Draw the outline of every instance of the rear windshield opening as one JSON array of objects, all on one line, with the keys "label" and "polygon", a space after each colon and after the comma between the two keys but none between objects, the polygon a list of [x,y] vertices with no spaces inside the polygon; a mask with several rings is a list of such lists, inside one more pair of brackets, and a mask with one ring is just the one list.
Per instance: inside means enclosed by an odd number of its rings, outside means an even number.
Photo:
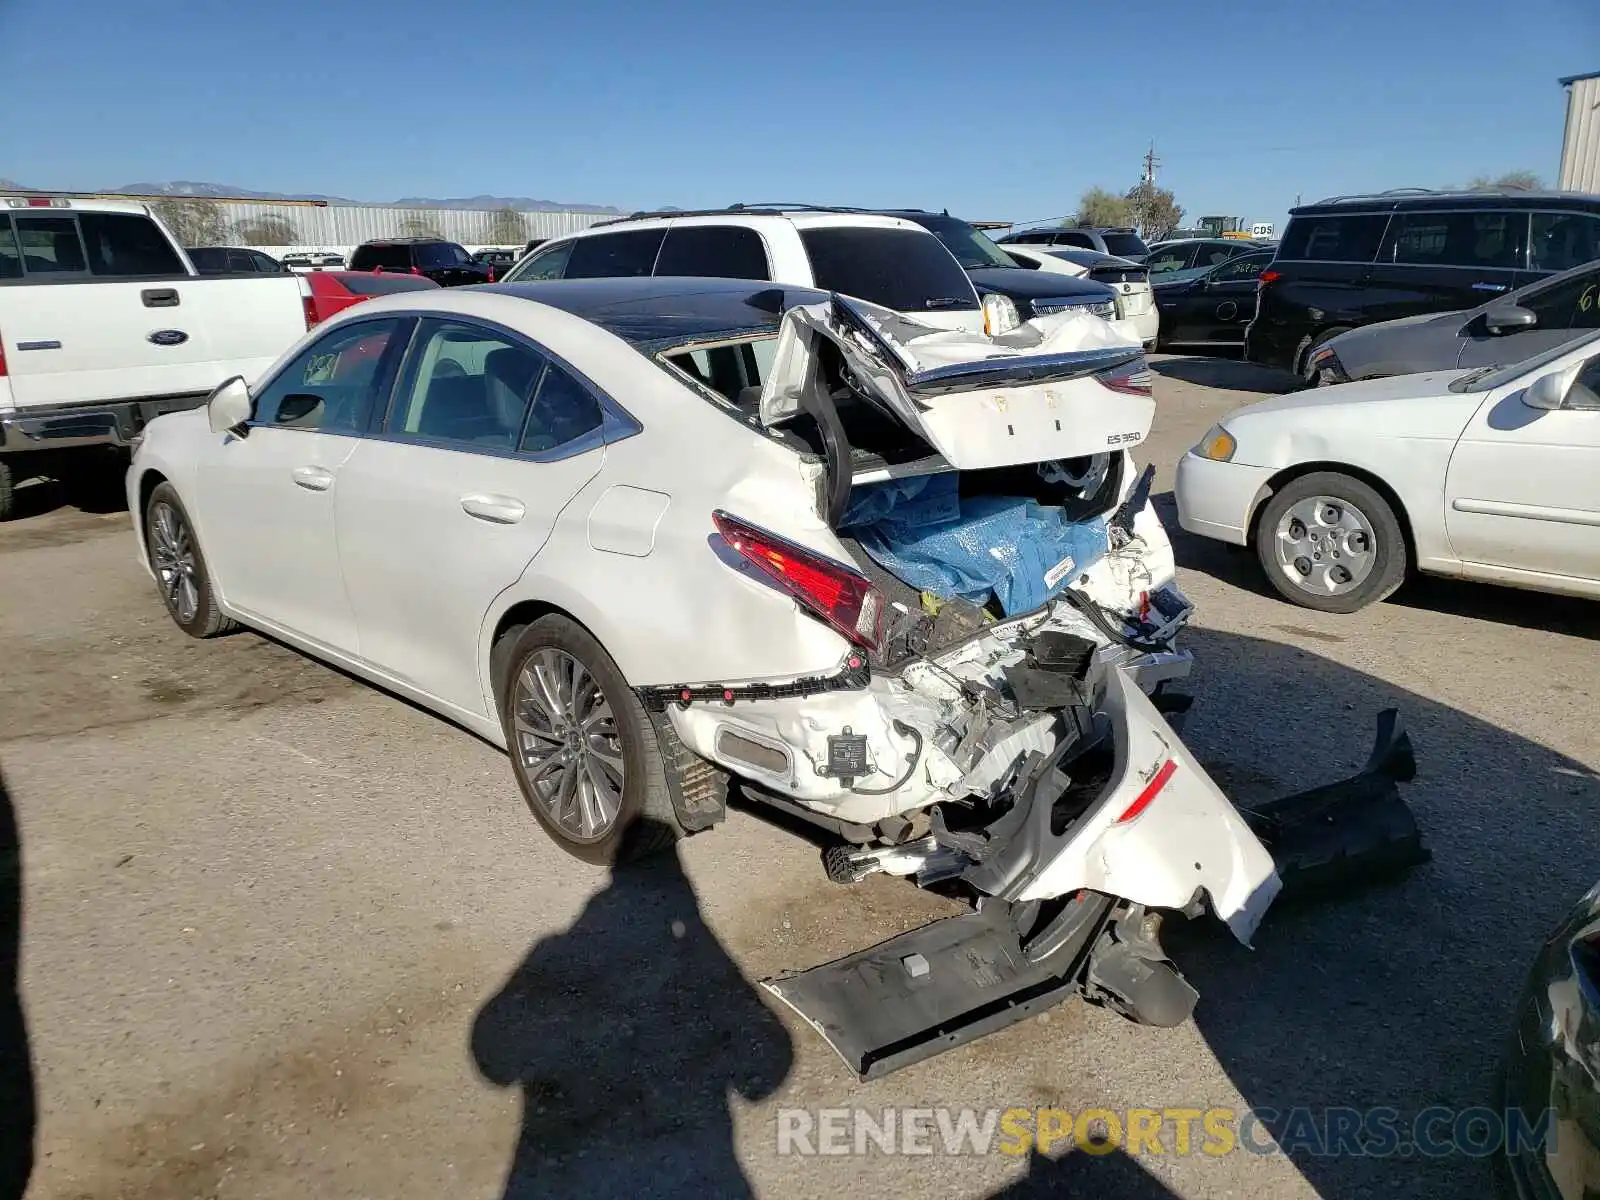
[{"label": "rear windshield opening", "polygon": [[1138,235],[1123,233],[1106,233],[1102,235],[1108,253],[1114,256],[1133,258],[1141,258],[1149,253],[1149,249]]}]

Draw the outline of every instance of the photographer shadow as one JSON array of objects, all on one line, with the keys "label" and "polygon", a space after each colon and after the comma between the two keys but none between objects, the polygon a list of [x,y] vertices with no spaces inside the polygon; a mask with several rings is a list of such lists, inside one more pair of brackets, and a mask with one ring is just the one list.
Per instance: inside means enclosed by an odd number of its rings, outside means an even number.
[{"label": "photographer shadow", "polygon": [[19,987],[22,892],[20,830],[4,777],[0,772],[0,1200],[20,1200],[27,1188],[34,1163],[34,1144],[37,1115],[31,1056]]},{"label": "photographer shadow", "polygon": [[609,884],[593,896],[570,929],[540,940],[475,1019],[470,1044],[478,1069],[490,1083],[522,1090],[522,1126],[503,1192],[506,1200],[556,1196],[745,1197],[753,1193],[735,1154],[731,1096],[753,1101],[771,1096],[788,1074],[795,1053],[789,1036],[704,921],[675,846],[654,858],[613,871]]}]

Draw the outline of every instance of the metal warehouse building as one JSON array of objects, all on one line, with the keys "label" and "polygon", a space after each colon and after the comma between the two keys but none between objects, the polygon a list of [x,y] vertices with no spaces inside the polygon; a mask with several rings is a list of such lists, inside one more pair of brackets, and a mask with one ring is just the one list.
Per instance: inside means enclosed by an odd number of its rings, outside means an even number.
[{"label": "metal warehouse building", "polygon": [[1600,194],[1600,71],[1564,78],[1558,81],[1569,91],[1559,185],[1561,189]]}]

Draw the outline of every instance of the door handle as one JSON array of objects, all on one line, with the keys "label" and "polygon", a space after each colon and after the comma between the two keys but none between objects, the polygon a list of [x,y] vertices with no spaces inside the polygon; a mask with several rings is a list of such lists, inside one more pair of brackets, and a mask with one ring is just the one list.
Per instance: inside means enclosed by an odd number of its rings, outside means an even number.
[{"label": "door handle", "polygon": [[478,519],[500,524],[514,524],[520,521],[527,511],[524,503],[512,497],[490,494],[472,494],[461,498],[461,507],[469,515]]},{"label": "door handle", "polygon": [[313,466],[301,466],[293,469],[291,473],[295,484],[308,490],[322,492],[329,490],[334,482],[334,477],[332,473],[322,468]]},{"label": "door handle", "polygon": [[179,292],[173,288],[152,288],[142,290],[140,294],[143,305],[150,308],[173,307],[180,305]]}]

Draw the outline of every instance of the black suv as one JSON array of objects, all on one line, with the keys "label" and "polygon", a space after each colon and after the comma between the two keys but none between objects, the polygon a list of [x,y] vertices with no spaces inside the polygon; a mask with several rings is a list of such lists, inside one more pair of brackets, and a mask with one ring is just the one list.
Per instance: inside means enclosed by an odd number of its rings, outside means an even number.
[{"label": "black suv", "polygon": [[1339,197],[1294,209],[1273,262],[1260,274],[1255,313],[1245,335],[1245,357],[1307,377],[1312,352],[1334,336],[1354,327],[1408,316],[1475,308],[1494,296],[1600,256],[1600,196],[1531,192],[1444,192],[1404,189],[1372,195]]},{"label": "black suv", "polygon": [[1108,321],[1118,318],[1115,289],[1104,283],[1055,272],[1042,272],[1022,267],[988,237],[966,221],[947,215],[918,210],[875,210],[885,215],[912,221],[931,231],[965,270],[980,296],[992,293],[1008,296],[1014,303],[1022,320],[1081,307]]},{"label": "black suv", "polygon": [[374,240],[359,245],[349,259],[349,269],[357,272],[378,270],[422,275],[445,287],[493,282],[496,273],[491,267],[475,261],[461,245],[441,239],[417,237]]},{"label": "black suv", "polygon": [[1149,252],[1149,248],[1133,228],[1080,226],[1076,227],[1060,226],[1030,229],[1006,235],[996,240],[1003,246],[1008,243],[1055,245],[1088,249],[1140,263]]}]

